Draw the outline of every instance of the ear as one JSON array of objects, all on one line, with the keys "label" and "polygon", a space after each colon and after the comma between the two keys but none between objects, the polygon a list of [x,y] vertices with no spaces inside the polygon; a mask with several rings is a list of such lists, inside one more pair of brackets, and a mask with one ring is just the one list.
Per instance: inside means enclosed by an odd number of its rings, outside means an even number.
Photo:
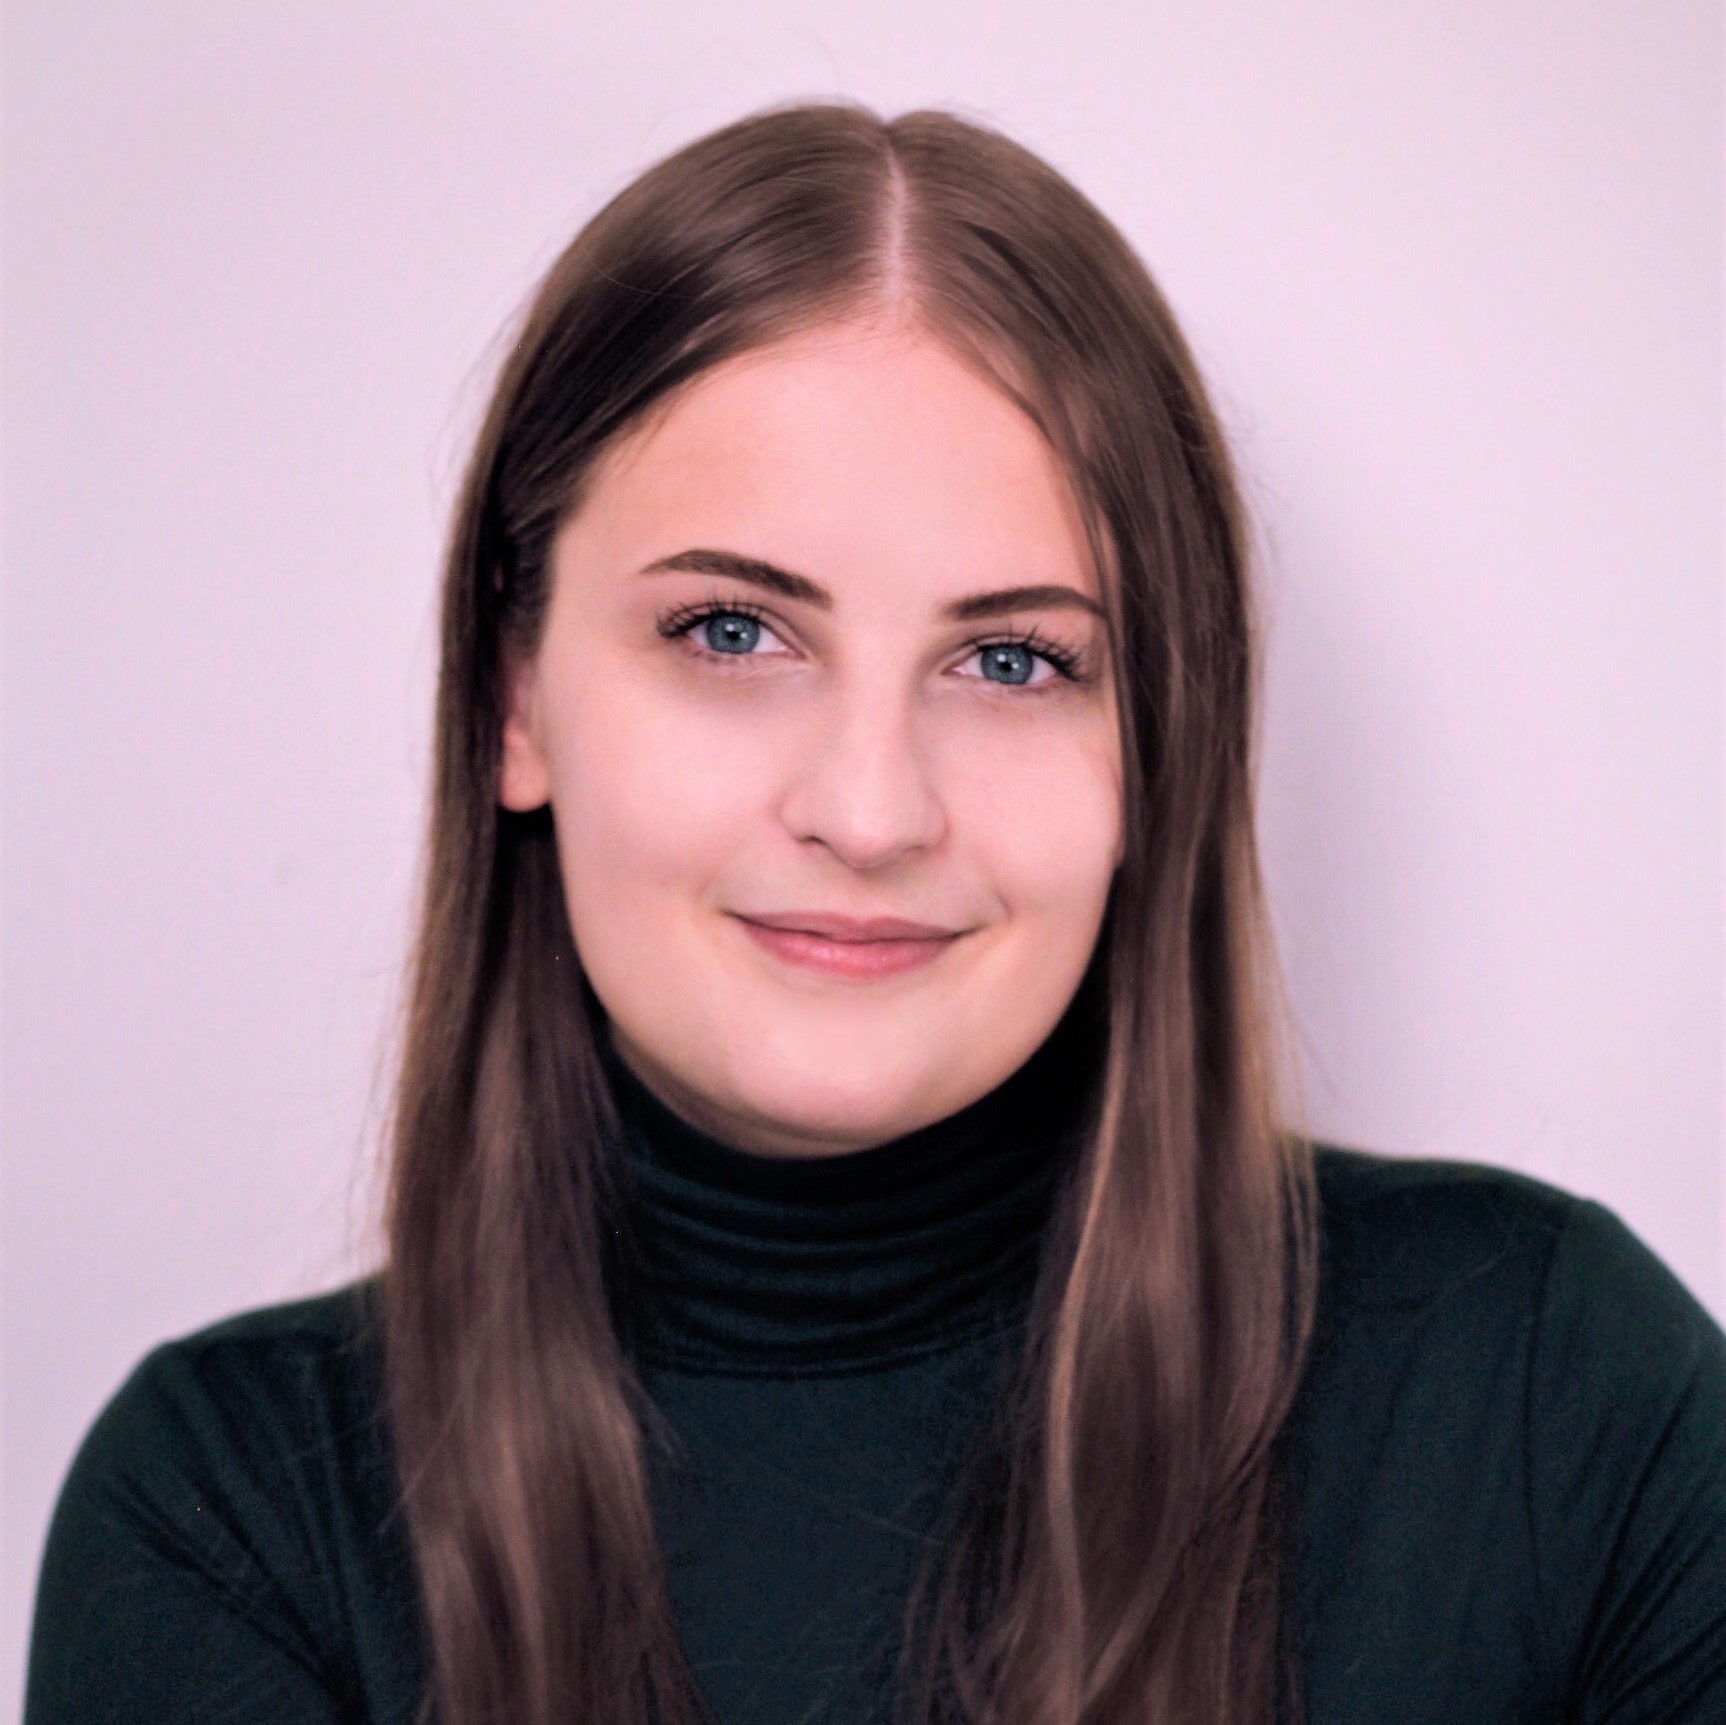
[{"label": "ear", "polygon": [[518,662],[506,660],[504,671],[506,698],[496,798],[501,807],[522,813],[541,807],[550,800],[550,772],[537,738],[536,662],[530,659]]}]

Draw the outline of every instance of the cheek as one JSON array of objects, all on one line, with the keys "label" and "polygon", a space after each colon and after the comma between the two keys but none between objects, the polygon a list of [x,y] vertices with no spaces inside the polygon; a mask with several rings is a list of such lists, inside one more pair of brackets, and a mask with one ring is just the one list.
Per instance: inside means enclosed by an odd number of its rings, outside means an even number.
[{"label": "cheek", "polygon": [[710,723],[697,725],[637,677],[587,678],[580,694],[566,694],[553,716],[551,756],[554,813],[571,919],[579,946],[611,944],[625,938],[648,945],[665,927],[674,900],[690,906],[723,869],[727,857],[761,816],[762,787],[771,782],[765,738],[734,734]]},{"label": "cheek", "polygon": [[963,772],[955,772],[949,806],[960,843],[987,868],[1011,913],[1028,918],[1088,920],[1099,914],[1119,855],[1122,816],[1118,768],[1106,734],[1100,727],[1024,738],[1018,746],[972,751]]}]

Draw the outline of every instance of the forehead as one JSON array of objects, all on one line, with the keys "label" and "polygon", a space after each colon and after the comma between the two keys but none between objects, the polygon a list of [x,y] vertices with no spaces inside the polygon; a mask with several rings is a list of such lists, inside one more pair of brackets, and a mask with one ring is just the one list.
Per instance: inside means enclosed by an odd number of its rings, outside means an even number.
[{"label": "forehead", "polygon": [[1003,390],[934,337],[908,328],[841,323],[822,326],[733,358],[701,374],[660,405],[601,457],[570,530],[590,568],[634,567],[690,545],[717,545],[820,572],[827,579],[897,579],[942,596],[978,585],[1057,579],[1098,594],[1077,502],[1061,463],[1035,423]]}]

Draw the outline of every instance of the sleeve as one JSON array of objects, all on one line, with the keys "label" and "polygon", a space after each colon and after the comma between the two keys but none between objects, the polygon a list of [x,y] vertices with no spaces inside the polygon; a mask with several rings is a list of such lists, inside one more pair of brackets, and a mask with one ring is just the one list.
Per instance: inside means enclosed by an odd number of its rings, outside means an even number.
[{"label": "sleeve", "polygon": [[1526,1427],[1537,1582],[1570,1684],[1562,1717],[1582,1725],[1722,1725],[1726,1720],[1726,1335],[1670,1271],[1611,1211],[1593,1201],[1577,1200],[1554,1246],[1531,1352]]},{"label": "sleeve", "polygon": [[167,1344],[145,1358],[99,1414],[74,1459],[55,1505],[39,1578],[26,1681],[24,1725],[336,1725],[349,1717],[322,1655],[308,1568],[284,1557],[294,1546],[280,1502],[288,1494],[244,1438],[245,1410],[215,1391],[178,1344]]}]

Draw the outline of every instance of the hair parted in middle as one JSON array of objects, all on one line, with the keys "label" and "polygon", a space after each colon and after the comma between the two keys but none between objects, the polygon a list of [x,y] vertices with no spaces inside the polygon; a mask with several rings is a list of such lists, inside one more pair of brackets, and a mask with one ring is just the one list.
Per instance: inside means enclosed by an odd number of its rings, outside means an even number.
[{"label": "hair parted in middle", "polygon": [[768,108],[695,140],[641,174],[584,226],[541,283],[502,368],[456,507],[445,569],[432,807],[392,1129],[387,1258],[378,1284],[390,1424],[426,1619],[439,1725],[690,1725],[703,1709],[677,1637],[649,1502],[645,1447],[658,1428],[619,1331],[627,1226],[617,1164],[620,1125],[599,1052],[604,1014],[580,969],[563,897],[550,812],[510,813],[496,799],[508,665],[535,649],[547,608],[552,543],[604,449],[718,362],[834,319],[903,322],[928,332],[1010,394],[1043,432],[1079,498],[1106,605],[1121,717],[1125,842],[1091,968],[1099,999],[1095,1098],[1049,1240],[1011,1393],[944,1546],[908,1608],[903,1693],[906,1725],[1234,1725],[1295,1717],[1299,1701],[1286,1642],[1277,1441],[1308,1346],[1315,1274],[1311,1150],[1284,1122],[1282,1032],[1253,822],[1256,647],[1243,516],[1228,451],[1188,347],[1146,268],[1111,222],[1049,164],[990,126],[934,109],[884,119],[858,104],[825,101]]}]

